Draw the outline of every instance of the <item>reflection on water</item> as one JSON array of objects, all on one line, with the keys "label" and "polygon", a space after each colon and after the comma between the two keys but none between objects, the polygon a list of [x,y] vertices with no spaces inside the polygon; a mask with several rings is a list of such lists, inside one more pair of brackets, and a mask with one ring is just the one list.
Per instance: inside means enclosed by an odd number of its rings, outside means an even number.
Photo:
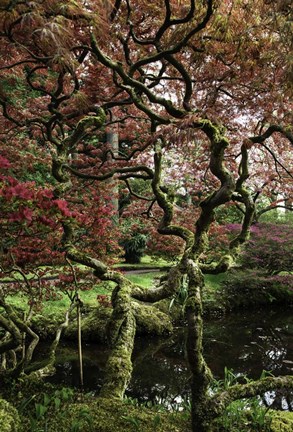
[{"label": "reflection on water", "polygon": [[[264,370],[270,371],[275,375],[293,374],[293,321],[292,311],[256,312],[233,315],[205,323],[204,340],[204,356],[216,379],[222,379],[225,366],[239,374],[245,374],[250,378],[258,378]],[[127,392],[128,396],[144,401],[163,402],[167,404],[173,404],[187,397],[189,392],[189,374],[185,358],[185,330],[179,327],[170,338],[137,338],[133,355],[134,368],[132,379]],[[96,391],[100,388],[108,352],[107,348],[94,344],[84,346],[84,386],[86,390]],[[67,343],[60,346],[57,358],[57,372],[51,381],[79,387],[79,375],[77,353],[77,347],[71,343]],[[274,393],[270,392],[265,395],[265,402],[270,406],[273,402],[283,409],[293,409],[292,401],[286,399],[286,394],[276,398]]]},{"label": "reflection on water", "polygon": [[293,331],[293,322],[292,309],[285,312],[280,311],[276,312],[255,312],[251,314],[244,313],[240,316],[231,316],[218,322],[214,322],[207,326],[206,331],[206,358],[216,376],[221,376],[224,366],[231,368],[240,373],[245,373],[252,378],[258,378],[263,370],[271,371],[276,375],[290,374],[293,370],[293,343],[292,339]]}]

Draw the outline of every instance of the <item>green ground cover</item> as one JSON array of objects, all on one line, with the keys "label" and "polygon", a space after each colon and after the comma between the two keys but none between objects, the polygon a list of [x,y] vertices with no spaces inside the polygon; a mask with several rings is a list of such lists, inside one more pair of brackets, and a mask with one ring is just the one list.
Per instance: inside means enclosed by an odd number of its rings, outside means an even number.
[{"label": "green ground cover", "polygon": [[[15,384],[4,396],[8,401],[12,399],[13,405],[0,398],[0,420],[1,432],[119,432],[187,432],[191,431],[190,418],[190,411],[187,404],[183,410],[167,411],[162,405],[138,404],[135,399],[127,398],[123,400],[109,400],[96,397],[90,393],[84,394],[69,388],[52,386],[46,383],[29,381]],[[214,422],[210,432],[292,432],[293,413],[268,410],[260,405],[259,401],[255,398],[249,402],[244,400],[233,402],[227,409],[223,416]]]},{"label": "green ground cover", "polygon": [[122,262],[115,265],[116,268],[126,268],[124,269],[133,268],[137,269],[144,268],[142,269],[151,268],[162,268],[160,269],[169,268],[172,264],[172,263],[161,258],[157,257],[153,257],[149,255],[145,255],[141,258],[141,262],[137,264],[129,264]]},{"label": "green ground cover", "polygon": [[[110,282],[104,282],[93,285],[92,289],[80,292],[80,297],[83,303],[88,306],[93,307],[97,305],[97,296],[102,295],[106,295],[111,296],[112,288],[116,285]],[[57,299],[44,301],[42,308],[42,313],[45,314],[60,313],[60,311],[64,311],[70,306],[70,301],[69,296],[57,289]],[[126,275],[131,281],[144,287],[151,287],[162,274],[161,272],[149,270],[151,271],[144,273],[137,273],[131,272]],[[212,299],[213,295],[219,287],[219,284],[225,279],[225,275],[205,275],[207,298]],[[14,306],[28,311],[27,301],[24,295],[20,294],[8,296],[7,300]],[[137,270],[141,270],[143,268],[141,264],[137,265]],[[144,262],[150,262],[149,256]]]},{"label": "green ground cover", "polygon": [[[62,400],[61,396],[56,397],[56,390],[54,387],[48,397],[44,399],[44,393],[31,389],[24,394],[20,388],[17,393],[19,398],[18,402],[13,399],[13,405],[17,407],[22,425],[16,432],[28,432],[43,431],[50,422],[50,432],[89,431],[93,432],[124,431],[142,431],[181,432],[190,430],[189,412],[179,413],[170,413],[158,411],[159,407],[138,407],[130,401],[118,402],[113,410],[113,401],[109,402],[83,395],[71,395],[70,400]],[[114,285],[113,283],[104,282],[93,285],[92,289],[80,292],[80,296],[85,306],[92,307],[98,304],[97,296],[110,295]],[[70,299],[66,294],[59,292],[60,296],[57,300],[49,300],[45,302],[40,314],[49,319],[50,316],[60,317],[61,322],[62,316],[70,303]],[[217,303],[216,296],[222,283],[226,278],[225,274],[219,275],[205,275],[206,288],[205,293],[205,303]],[[145,287],[151,286],[162,273],[157,271],[153,271],[151,266],[148,272],[137,273],[133,272],[133,266],[128,272],[122,263],[120,268],[127,272],[127,277],[134,282]],[[270,427],[264,430],[276,432],[278,431],[287,432],[291,431],[292,417],[278,417],[274,415]],[[20,295],[10,296],[9,301],[20,308],[24,308],[25,302],[25,297]],[[239,432],[239,424],[236,428],[231,423],[231,413],[228,412],[225,431]],[[142,264],[135,266],[139,270],[147,269],[148,264],[152,266],[151,257],[145,257]],[[240,416],[239,422],[249,431],[253,432],[261,429],[251,428],[246,418]],[[214,432],[223,431],[223,425],[220,421],[215,427]],[[161,261],[161,270],[165,267],[166,263]],[[31,390],[33,399],[29,401]],[[28,401],[28,405],[22,406]],[[239,415],[237,409],[235,414]],[[224,416],[221,421],[225,420]]]},{"label": "green ground cover", "polygon": [[[144,287],[149,287],[154,285],[163,273],[171,264],[162,259],[154,259],[149,256],[143,256],[141,264],[136,264],[126,265],[123,261],[115,266],[119,269],[133,282]],[[226,305],[227,299],[225,299],[225,290],[222,284],[231,277],[226,273],[215,275],[205,275],[205,288],[203,298],[206,311],[213,313],[227,308],[231,310],[231,305]],[[108,296],[110,300],[111,293],[115,285],[113,282],[108,282],[94,283],[90,290],[80,290],[79,294],[82,301],[86,306],[91,307],[97,306],[99,296]],[[63,313],[70,306],[70,300],[68,295],[60,290],[56,287],[57,298],[44,301],[39,312],[45,315],[50,315]],[[11,305],[15,306],[23,310],[28,310],[27,299],[24,295],[20,293],[8,297],[7,299]],[[237,306],[241,307],[242,303],[237,300],[237,295],[242,298],[243,289],[235,291],[234,295],[229,295],[229,301]],[[255,301],[257,306],[259,292],[255,289],[251,289],[247,286],[250,294],[248,296],[251,301]],[[178,297],[179,303],[183,303],[185,295],[182,291]],[[262,301],[262,303],[268,301],[272,297],[269,292]],[[281,290],[279,296],[282,302]]]}]

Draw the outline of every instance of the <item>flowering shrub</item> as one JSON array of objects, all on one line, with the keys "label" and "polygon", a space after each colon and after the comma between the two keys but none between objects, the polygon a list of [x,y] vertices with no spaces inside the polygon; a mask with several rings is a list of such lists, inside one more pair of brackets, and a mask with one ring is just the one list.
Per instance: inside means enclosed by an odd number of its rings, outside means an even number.
[{"label": "flowering shrub", "polygon": [[287,224],[259,223],[252,226],[251,238],[247,244],[242,255],[242,264],[247,268],[258,268],[262,269],[267,273],[271,275],[277,274],[283,271],[292,271],[293,267],[293,256],[292,252],[293,246],[293,225]]}]

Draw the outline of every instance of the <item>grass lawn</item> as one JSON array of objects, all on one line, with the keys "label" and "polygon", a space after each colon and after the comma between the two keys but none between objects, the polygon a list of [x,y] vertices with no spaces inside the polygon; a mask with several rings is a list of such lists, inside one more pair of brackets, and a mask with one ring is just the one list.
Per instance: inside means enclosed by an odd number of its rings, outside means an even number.
[{"label": "grass lawn", "polygon": [[160,268],[165,269],[163,268],[168,268],[173,264],[161,258],[148,256],[149,255],[144,255],[146,256],[143,256],[140,263],[136,264],[130,264],[123,262],[114,265],[115,268],[130,269],[138,269],[142,268],[145,269],[149,268],[151,269],[156,268]]},{"label": "grass lawn", "polygon": [[147,288],[147,287],[151,287],[155,283],[154,279],[158,278],[163,274],[160,272],[155,272],[149,271],[151,272],[143,273],[131,273],[126,275],[128,279],[132,281],[132,282]]},{"label": "grass lawn", "polygon": [[[171,266],[169,265],[171,264],[162,259],[154,259],[149,256],[144,256],[140,264],[132,265],[134,264],[128,265],[122,263],[116,266],[117,268],[122,267],[124,271],[127,271],[127,267],[130,267],[129,271],[126,275],[131,281],[146,288],[152,286],[156,283],[155,279],[159,278],[163,273],[159,271],[152,271],[152,267],[159,267],[163,272],[164,268]],[[92,290],[82,291],[80,293],[80,297],[84,304],[89,306],[93,306],[97,305],[97,295],[110,295],[115,284],[111,282],[103,282],[93,286]],[[70,303],[69,297],[65,294],[57,290],[58,294],[58,299],[44,301],[43,308],[41,313],[48,314],[65,310],[69,307]],[[219,275],[205,275],[205,280],[207,288],[207,291],[216,291],[220,283],[225,279],[226,275],[224,273]],[[19,295],[8,296],[8,300],[10,304],[28,311],[27,300],[24,295]],[[146,269],[150,268],[149,272],[136,273],[132,272],[134,269],[138,270]]]}]

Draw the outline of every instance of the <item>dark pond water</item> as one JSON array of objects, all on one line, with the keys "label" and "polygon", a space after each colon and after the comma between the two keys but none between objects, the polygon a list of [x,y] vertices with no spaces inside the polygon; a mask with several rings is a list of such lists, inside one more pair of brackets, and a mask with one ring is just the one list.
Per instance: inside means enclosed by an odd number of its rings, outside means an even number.
[{"label": "dark pond water", "polygon": [[[293,374],[293,315],[291,310],[244,312],[240,314],[235,314],[212,321],[206,322],[204,334],[204,353],[206,360],[216,379],[222,379],[225,366],[233,370],[235,374],[245,374],[250,378],[258,378],[264,370],[270,371],[275,375]],[[127,391],[127,395],[140,401],[150,401],[168,404],[180,403],[189,394],[189,374],[184,352],[185,340],[185,329],[178,328],[170,338],[137,338],[133,357],[134,367],[132,380]],[[101,386],[108,350],[103,346],[97,344],[85,345],[83,350],[84,360],[84,387],[86,391],[97,392]],[[51,381],[69,386],[79,386],[79,371],[77,353],[77,346],[70,343],[62,343],[58,351],[57,360],[57,372]],[[277,402],[284,409],[291,409],[292,398],[281,397]],[[269,402],[272,395],[267,393],[266,397]]]}]

